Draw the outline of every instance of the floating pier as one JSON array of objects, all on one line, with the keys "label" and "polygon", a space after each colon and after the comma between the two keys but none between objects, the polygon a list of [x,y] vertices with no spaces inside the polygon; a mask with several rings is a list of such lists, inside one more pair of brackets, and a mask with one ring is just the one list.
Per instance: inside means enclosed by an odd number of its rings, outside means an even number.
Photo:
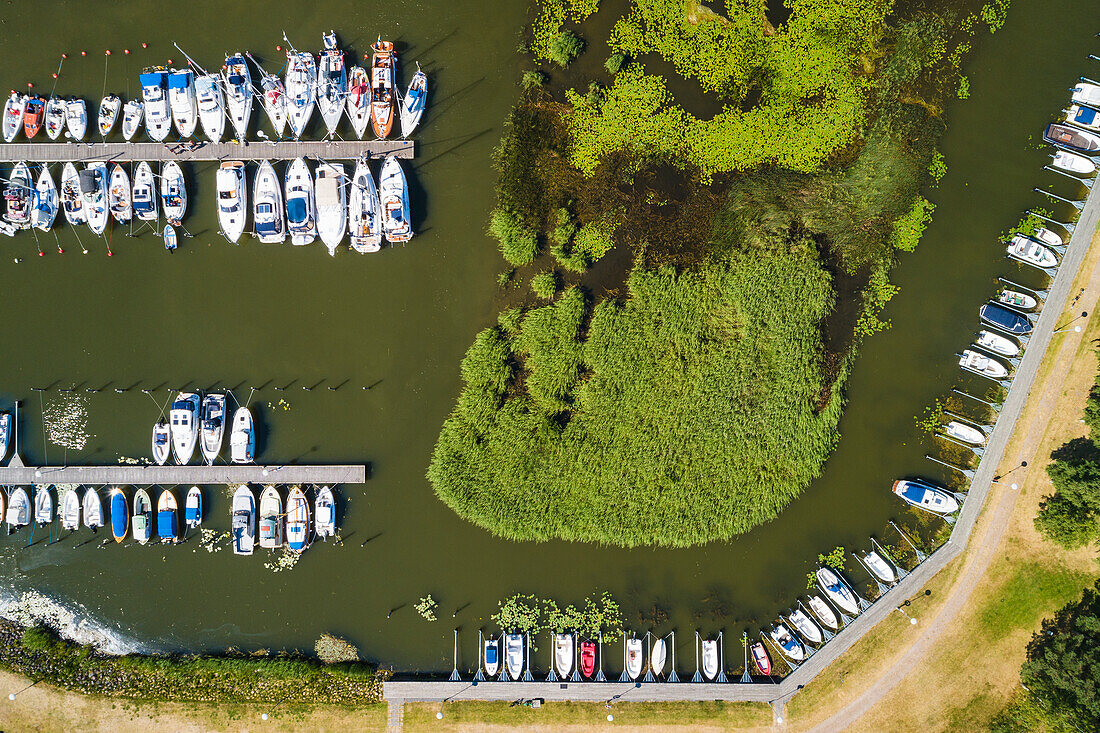
[{"label": "floating pier", "polygon": [[404,159],[412,159],[414,155],[414,142],[410,140],[357,140],[305,141],[284,140],[280,141],[247,141],[242,144],[227,142],[192,142],[189,150],[187,143],[121,142],[36,142],[0,143],[0,162],[17,162],[166,161],[273,160],[303,157],[316,159],[351,160],[363,156],[370,158],[382,158],[390,155]]},{"label": "floating pier", "polygon": [[0,468],[0,485],[78,484],[83,485],[148,485],[153,484],[232,485],[249,483],[262,484],[348,484],[366,483],[366,465],[261,465],[242,464],[226,465],[183,465],[43,466],[25,466],[17,455],[8,465]]}]

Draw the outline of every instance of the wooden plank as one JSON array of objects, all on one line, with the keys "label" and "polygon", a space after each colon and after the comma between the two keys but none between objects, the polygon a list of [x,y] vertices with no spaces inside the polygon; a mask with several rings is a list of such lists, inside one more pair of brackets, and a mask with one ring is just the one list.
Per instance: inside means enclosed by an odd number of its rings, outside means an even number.
[{"label": "wooden plank", "polygon": [[0,162],[20,162],[158,161],[281,160],[303,157],[339,160],[352,160],[362,156],[378,158],[390,155],[404,159],[413,159],[415,146],[412,140],[337,141],[309,141],[249,142],[240,145],[232,143],[202,143],[194,150],[177,149],[173,144],[144,142],[130,143],[123,142],[95,143],[55,142],[0,143]]}]

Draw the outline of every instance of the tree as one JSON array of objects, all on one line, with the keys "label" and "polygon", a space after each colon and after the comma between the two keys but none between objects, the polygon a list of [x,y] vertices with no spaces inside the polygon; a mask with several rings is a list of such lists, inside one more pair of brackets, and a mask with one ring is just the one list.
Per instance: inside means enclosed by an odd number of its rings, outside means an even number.
[{"label": "tree", "polygon": [[1097,446],[1090,439],[1078,438],[1059,448],[1054,455],[1055,460],[1048,466],[1047,471],[1056,490],[1054,494],[1044,498],[1040,506],[1040,510],[1034,521],[1037,529],[1045,538],[1068,548],[1079,547],[1100,538],[1100,463]]}]

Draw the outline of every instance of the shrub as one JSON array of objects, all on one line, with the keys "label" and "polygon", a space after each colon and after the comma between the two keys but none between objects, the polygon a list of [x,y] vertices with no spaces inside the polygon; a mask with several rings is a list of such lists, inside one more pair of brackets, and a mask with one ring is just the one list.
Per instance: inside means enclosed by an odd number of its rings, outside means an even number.
[{"label": "shrub", "polygon": [[553,298],[556,293],[559,286],[559,280],[556,272],[552,271],[538,273],[532,278],[531,287],[534,293],[539,297],[545,300],[549,300]]},{"label": "shrub", "polygon": [[563,30],[551,40],[548,49],[548,58],[562,68],[567,66],[583,51],[585,44],[583,40],[570,30]]},{"label": "shrub", "polygon": [[547,77],[543,72],[535,70],[529,70],[523,72],[521,83],[523,88],[528,91],[532,89],[538,88],[544,85]]},{"label": "shrub", "polygon": [[561,247],[568,247],[577,231],[577,226],[570,211],[565,208],[559,208],[555,214],[555,225],[550,235],[551,242]]},{"label": "shrub", "polygon": [[536,232],[524,223],[518,214],[512,211],[498,207],[492,214],[488,232],[499,240],[501,252],[504,258],[513,265],[520,266],[530,263],[537,254],[538,245]]},{"label": "shrub", "polygon": [[621,52],[615,52],[606,60],[604,66],[609,74],[614,75],[620,71],[626,63],[628,59],[627,55]]},{"label": "shrub", "polygon": [[58,644],[58,640],[55,634],[49,629],[39,626],[32,626],[25,629],[22,636],[21,642],[23,647],[29,651],[48,653],[53,651]]},{"label": "shrub", "polygon": [[573,244],[573,252],[582,257],[589,263],[597,261],[614,246],[613,235],[618,225],[618,223],[606,218],[599,221],[586,223],[577,231]]}]

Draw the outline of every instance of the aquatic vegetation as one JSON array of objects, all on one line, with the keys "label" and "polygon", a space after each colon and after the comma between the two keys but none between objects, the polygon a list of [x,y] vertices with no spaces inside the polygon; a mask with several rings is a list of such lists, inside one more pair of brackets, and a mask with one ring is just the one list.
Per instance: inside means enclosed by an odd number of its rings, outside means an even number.
[{"label": "aquatic vegetation", "polygon": [[274,572],[279,572],[291,570],[294,568],[301,557],[301,553],[292,551],[285,544],[273,557],[272,561],[264,563],[264,567]]},{"label": "aquatic vegetation", "polygon": [[507,632],[537,634],[546,631],[556,633],[575,632],[593,639],[603,632],[611,636],[621,634],[624,622],[619,603],[605,590],[596,601],[587,596],[581,609],[569,603],[563,609],[554,599],[541,599],[529,594],[516,594],[503,601],[498,602],[498,611],[491,616],[491,620]]},{"label": "aquatic vegetation", "polygon": [[314,645],[314,650],[318,659],[327,664],[347,662],[358,662],[360,658],[358,649],[352,644],[346,640],[327,633],[322,633]]},{"label": "aquatic vegetation", "polygon": [[44,407],[42,418],[46,429],[47,439],[53,444],[70,450],[81,450],[86,446],[89,439],[94,436],[87,432],[88,415],[87,406],[88,401],[85,396],[74,393],[62,393],[58,396],[53,398]]},{"label": "aquatic vegetation", "polygon": [[549,44],[547,54],[550,60],[563,68],[567,66],[584,50],[585,44],[583,40],[570,30],[564,30],[556,35]]},{"label": "aquatic vegetation", "polygon": [[502,255],[511,264],[517,266],[525,265],[531,262],[537,254],[538,247],[537,234],[513,211],[498,208],[493,214],[489,226],[489,233],[499,240]]},{"label": "aquatic vegetation", "polygon": [[199,548],[204,549],[208,552],[218,552],[224,549],[225,544],[230,538],[229,532],[221,532],[212,529],[200,528]]},{"label": "aquatic vegetation", "polygon": [[559,279],[556,272],[552,271],[537,273],[532,279],[531,284],[532,291],[539,297],[544,300],[551,300],[556,295],[559,285]]},{"label": "aquatic vegetation", "polygon": [[420,599],[414,607],[418,614],[427,621],[431,622],[435,622],[437,618],[434,611],[438,608],[438,603],[432,598],[431,593]]}]

